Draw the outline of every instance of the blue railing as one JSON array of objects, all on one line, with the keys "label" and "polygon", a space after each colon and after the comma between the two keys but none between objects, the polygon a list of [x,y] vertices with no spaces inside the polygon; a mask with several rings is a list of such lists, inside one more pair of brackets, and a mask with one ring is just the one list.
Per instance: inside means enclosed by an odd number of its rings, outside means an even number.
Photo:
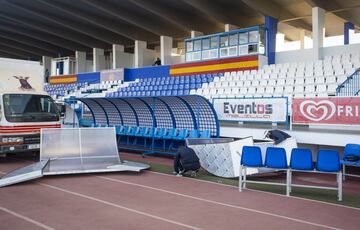
[{"label": "blue railing", "polygon": [[341,84],[340,84],[336,90],[336,95],[339,96],[358,96],[360,93],[360,68],[359,68],[351,75]]}]

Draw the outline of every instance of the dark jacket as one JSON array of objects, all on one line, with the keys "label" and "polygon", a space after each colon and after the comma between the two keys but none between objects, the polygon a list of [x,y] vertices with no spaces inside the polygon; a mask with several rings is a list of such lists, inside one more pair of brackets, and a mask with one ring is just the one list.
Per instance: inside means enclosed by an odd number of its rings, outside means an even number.
[{"label": "dark jacket", "polygon": [[268,131],[268,132],[266,136],[271,139],[275,141],[275,144],[278,144],[282,142],[288,138],[292,137],[291,136],[284,132],[279,130],[272,130]]},{"label": "dark jacket", "polygon": [[179,147],[178,151],[175,157],[175,162],[180,161],[182,166],[185,171],[192,170],[197,170],[200,168],[200,164],[199,159],[195,153],[193,149],[184,146],[180,146],[182,147]]}]

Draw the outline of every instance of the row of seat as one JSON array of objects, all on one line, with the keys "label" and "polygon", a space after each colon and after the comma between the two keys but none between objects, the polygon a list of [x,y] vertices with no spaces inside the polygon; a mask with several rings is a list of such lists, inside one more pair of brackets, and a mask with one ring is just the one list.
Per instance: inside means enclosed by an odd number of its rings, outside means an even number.
[{"label": "row of seat", "polygon": [[248,88],[244,87],[224,88],[209,88],[193,90],[190,91],[190,94],[194,94],[201,95],[207,97],[214,97],[218,96],[220,97],[224,96],[233,97],[279,97],[283,96],[294,97],[313,97],[317,96],[322,97],[326,97],[330,95],[335,95],[337,87],[337,84],[325,85],[314,86],[316,85],[298,86],[275,86],[277,87],[269,86],[265,87],[261,86],[257,87],[252,86]]},{"label": "row of seat", "polygon": [[[172,81],[176,81],[177,78],[179,82],[183,81],[184,82],[188,82],[186,81],[192,82],[193,80],[206,78],[210,78],[219,77],[223,76],[223,73],[214,73],[210,74],[200,74],[184,75],[173,77],[168,80]],[[167,79],[169,78],[161,77],[152,77],[148,78],[143,78],[139,79],[139,82],[151,82],[155,81],[159,82]]]},{"label": "row of seat", "polygon": [[183,89],[195,89],[200,88],[202,87],[202,83],[198,84],[193,83],[195,84],[178,84],[160,85],[141,86],[133,86],[121,88],[120,87],[118,91],[124,92],[137,91],[146,91],[167,90],[171,90],[176,89],[174,90]]},{"label": "row of seat", "polygon": [[105,97],[139,97],[158,96],[179,96],[188,95],[190,94],[190,90],[189,89],[181,90],[162,90],[142,91],[137,91],[123,92],[119,91],[111,92],[107,92],[105,95]]},{"label": "row of seat", "polygon": [[233,87],[238,86],[236,87],[265,86],[279,86],[294,85],[292,86],[299,85],[309,85],[313,84],[317,85],[324,84],[339,84],[345,81],[347,77],[345,75],[341,75],[337,77],[334,76],[326,78],[324,77],[313,78],[315,77],[302,78],[300,77],[295,79],[291,78],[283,79],[285,78],[277,79],[264,79],[260,80],[256,79],[243,79],[237,80],[221,79],[221,81],[206,83],[205,82],[202,86],[203,89],[208,88],[220,88]]},{"label": "row of seat", "polygon": [[140,137],[151,138],[153,137],[157,139],[167,139],[180,140],[184,140],[187,138],[210,138],[210,130],[198,130],[178,129],[174,128],[152,127],[143,127],[135,126],[137,127],[125,126],[116,126],[116,134],[120,135]]},{"label": "row of seat", "polygon": [[225,77],[231,76],[235,77],[236,76],[240,77],[252,75],[252,76],[261,78],[262,77],[267,77],[271,75],[278,75],[282,77],[289,77],[293,76],[297,77],[318,76],[326,76],[346,74],[350,74],[354,72],[356,68],[360,67],[360,65],[354,65],[350,64],[344,66],[336,65],[329,67],[324,68],[322,67],[317,67],[309,69],[287,69],[287,68],[276,70],[269,70],[267,71],[263,69],[252,71],[247,71],[241,72],[243,71],[234,72],[236,71],[226,74],[225,73]]},{"label": "row of seat", "polygon": [[[286,195],[290,195],[292,187],[309,187],[313,188],[337,190],[338,194],[338,200],[342,202],[342,178],[341,165],[338,151],[332,150],[319,150],[317,154],[317,160],[315,166],[314,166],[312,158],[312,153],[310,149],[302,148],[294,148],[291,153],[290,164],[288,164],[285,148],[269,147],[266,149],[265,162],[262,158],[261,148],[257,146],[244,146],[242,150],[239,179],[239,191],[246,187],[246,183],[261,183],[281,185],[286,185]],[[316,173],[318,172],[322,173],[337,174],[337,187],[312,186],[292,184],[292,171],[311,172]],[[278,183],[255,181],[250,181],[246,179],[246,168],[264,168],[262,167],[278,170],[286,170],[286,183]]]}]

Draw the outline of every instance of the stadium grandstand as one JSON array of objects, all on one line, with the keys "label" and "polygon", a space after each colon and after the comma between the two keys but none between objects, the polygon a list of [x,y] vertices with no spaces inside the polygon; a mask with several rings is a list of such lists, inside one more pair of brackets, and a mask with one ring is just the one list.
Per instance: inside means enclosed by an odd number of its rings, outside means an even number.
[{"label": "stadium grandstand", "polygon": [[360,214],[360,30],[360,0],[151,0],[0,0],[0,229],[238,229],[358,229]]}]

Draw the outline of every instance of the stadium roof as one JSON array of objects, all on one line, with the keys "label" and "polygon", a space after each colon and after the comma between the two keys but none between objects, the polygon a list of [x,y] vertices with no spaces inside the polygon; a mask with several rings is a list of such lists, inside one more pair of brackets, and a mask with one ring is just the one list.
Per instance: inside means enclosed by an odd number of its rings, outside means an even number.
[{"label": "stadium roof", "polygon": [[190,36],[190,30],[202,31],[206,34],[224,31],[224,24],[231,24],[241,28],[252,26],[264,23],[264,15],[269,15],[279,19],[279,31],[285,34],[288,40],[299,40],[299,28],[311,32],[311,9],[316,5],[326,10],[326,36],[343,34],[343,23],[347,21],[354,23],[357,28],[360,24],[360,0],[219,0],[65,0],[0,0],[0,57],[5,57],[25,59],[39,59],[43,55],[52,57],[73,55],[75,50],[91,52],[92,47],[110,49],[112,44],[121,44],[128,48],[134,47],[134,40],[146,40],[150,46],[159,45],[159,35],[171,36],[178,41]]}]

